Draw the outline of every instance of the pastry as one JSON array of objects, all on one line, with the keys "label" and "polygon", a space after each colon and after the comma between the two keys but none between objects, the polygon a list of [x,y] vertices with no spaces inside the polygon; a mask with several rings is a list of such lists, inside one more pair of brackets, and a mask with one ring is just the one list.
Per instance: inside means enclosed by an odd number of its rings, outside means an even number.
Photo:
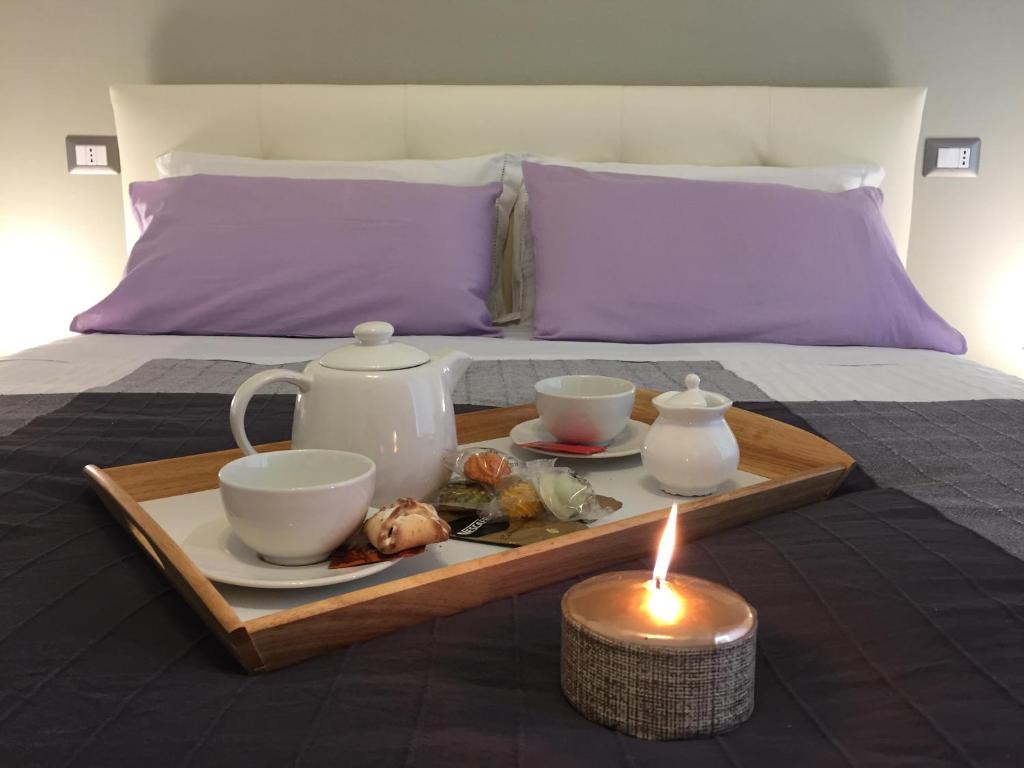
[{"label": "pastry", "polygon": [[364,531],[370,543],[383,554],[390,554],[432,543],[443,542],[449,538],[450,530],[448,523],[441,519],[432,505],[406,498],[402,498],[391,505],[382,508],[364,523]]}]

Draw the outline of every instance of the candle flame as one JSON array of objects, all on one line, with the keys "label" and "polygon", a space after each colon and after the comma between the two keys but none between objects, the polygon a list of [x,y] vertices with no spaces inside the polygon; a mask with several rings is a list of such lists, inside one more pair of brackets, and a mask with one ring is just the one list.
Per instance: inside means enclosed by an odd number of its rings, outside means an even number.
[{"label": "candle flame", "polygon": [[646,582],[647,596],[644,606],[654,622],[660,625],[674,624],[685,614],[685,602],[668,581],[667,576],[676,540],[677,505],[673,504],[660,540],[655,564],[651,581]]},{"label": "candle flame", "polygon": [[653,571],[653,577],[656,587],[660,589],[663,581],[666,579],[674,549],[676,537],[677,504],[673,504],[660,540],[655,565]]},{"label": "candle flame", "polygon": [[653,621],[659,625],[668,625],[677,623],[685,614],[686,605],[682,596],[667,582],[657,583],[653,580],[646,582],[647,594],[644,605],[647,612]]}]

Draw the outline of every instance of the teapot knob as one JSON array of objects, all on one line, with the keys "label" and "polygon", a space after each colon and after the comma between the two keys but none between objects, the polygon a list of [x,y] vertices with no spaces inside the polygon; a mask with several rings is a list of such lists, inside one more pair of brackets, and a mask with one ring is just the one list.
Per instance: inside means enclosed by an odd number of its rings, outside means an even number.
[{"label": "teapot knob", "polygon": [[684,383],[688,391],[689,390],[698,390],[700,387],[700,376],[694,373],[689,373],[684,379]]},{"label": "teapot knob", "polygon": [[353,334],[361,345],[366,346],[377,346],[385,344],[389,342],[395,331],[394,326],[389,323],[381,321],[372,321],[359,324],[353,329]]}]

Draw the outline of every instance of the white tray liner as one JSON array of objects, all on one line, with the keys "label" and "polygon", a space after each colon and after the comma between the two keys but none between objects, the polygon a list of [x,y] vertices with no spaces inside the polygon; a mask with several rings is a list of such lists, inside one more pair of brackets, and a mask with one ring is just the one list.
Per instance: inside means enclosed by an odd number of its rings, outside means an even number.
[{"label": "white tray liner", "polygon": [[[465,561],[509,551],[502,547],[459,540],[429,546],[425,554],[401,560],[385,571],[354,582],[304,589],[258,589],[213,583],[242,620],[246,621],[327,598]],[[598,493],[614,497],[623,503],[622,509],[595,523],[600,525],[663,508],[677,502],[684,506],[699,500],[676,497],[659,490],[653,478],[642,467],[640,456],[618,459],[594,460],[559,460],[559,465],[570,466],[589,479]],[[219,490],[204,491],[142,502],[142,506],[178,544],[189,534],[190,526],[183,523],[182,511],[200,505],[221,505]],[[516,455],[525,460],[541,458],[516,447],[508,437],[471,444],[494,448]],[[764,477],[738,470],[723,491],[749,486],[764,481]]]}]

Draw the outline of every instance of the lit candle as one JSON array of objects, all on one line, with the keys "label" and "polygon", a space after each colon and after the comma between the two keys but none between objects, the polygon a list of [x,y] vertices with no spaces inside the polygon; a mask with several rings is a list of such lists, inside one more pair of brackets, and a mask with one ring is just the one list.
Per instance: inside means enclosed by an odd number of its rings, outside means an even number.
[{"label": "lit candle", "polygon": [[756,614],[743,598],[727,588],[705,580],[668,572],[675,543],[678,510],[674,504],[660,540],[654,572],[622,571],[601,574],[572,587],[563,597],[562,685],[567,698],[588,718],[639,737],[662,739],[717,733],[741,723],[752,712]]},{"label": "lit candle", "polygon": [[564,609],[583,626],[607,637],[627,642],[672,647],[704,646],[737,640],[751,630],[755,622],[753,611],[743,598],[727,588],[703,579],[668,573],[676,539],[677,505],[673,505],[661,537],[654,569],[650,575],[636,571],[611,572],[589,579],[567,592],[563,601]]}]

